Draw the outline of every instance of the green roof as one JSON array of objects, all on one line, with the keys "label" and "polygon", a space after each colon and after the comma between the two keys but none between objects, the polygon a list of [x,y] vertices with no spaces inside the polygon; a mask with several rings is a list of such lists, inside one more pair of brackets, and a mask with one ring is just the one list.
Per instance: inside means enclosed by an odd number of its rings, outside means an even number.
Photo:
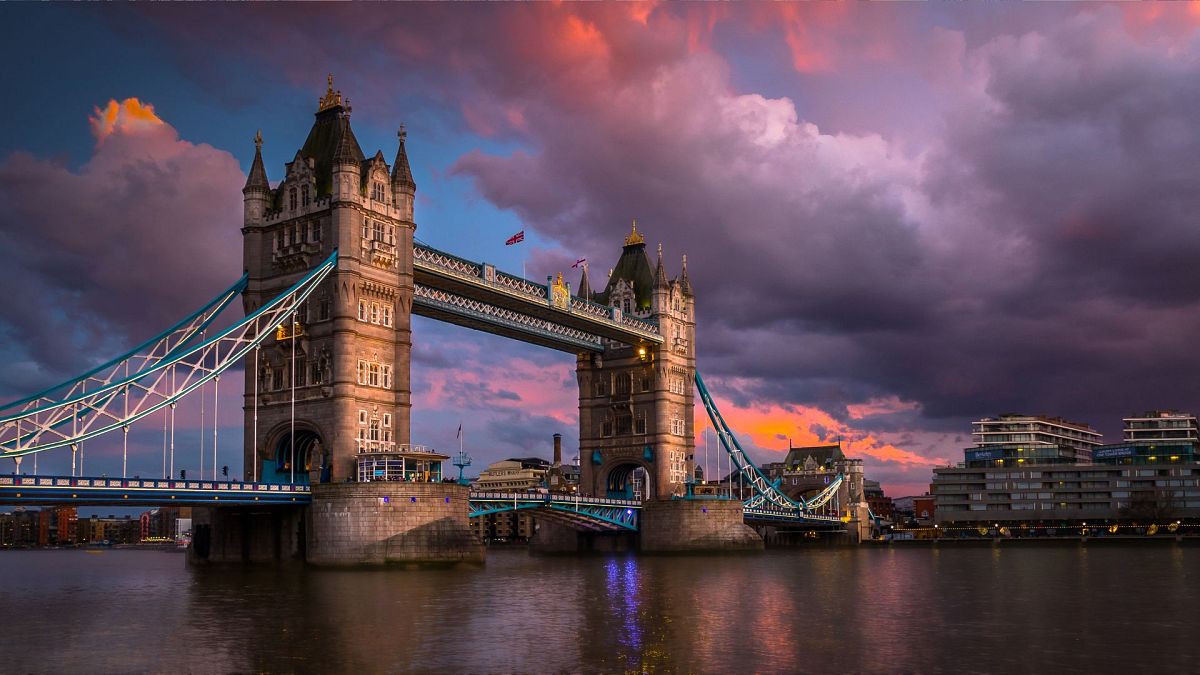
[{"label": "green roof", "polygon": [[357,165],[361,165],[365,158],[351,128],[349,114],[342,106],[338,105],[319,111],[315,116],[315,121],[300,152],[301,157],[314,159],[317,197],[332,194],[332,172],[335,162],[343,161]]}]

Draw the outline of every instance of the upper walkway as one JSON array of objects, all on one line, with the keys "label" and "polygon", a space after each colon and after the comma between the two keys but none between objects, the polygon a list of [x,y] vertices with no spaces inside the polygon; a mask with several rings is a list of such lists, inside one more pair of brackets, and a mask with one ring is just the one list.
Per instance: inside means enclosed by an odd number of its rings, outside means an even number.
[{"label": "upper walkway", "polygon": [[540,284],[499,271],[493,265],[466,260],[422,244],[413,244],[413,263],[415,287],[413,313],[572,353],[583,351],[603,352],[605,339],[632,345],[643,343],[661,344],[664,340],[656,323],[624,314],[618,309],[595,303],[571,294],[568,287],[555,282]]}]

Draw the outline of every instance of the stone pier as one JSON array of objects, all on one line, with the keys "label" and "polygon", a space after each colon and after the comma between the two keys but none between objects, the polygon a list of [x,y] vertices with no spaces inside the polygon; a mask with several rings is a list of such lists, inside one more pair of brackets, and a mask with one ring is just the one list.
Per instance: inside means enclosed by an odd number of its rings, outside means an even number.
[{"label": "stone pier", "polygon": [[194,564],[220,563],[272,563],[303,560],[305,545],[305,514],[308,507],[193,507],[193,540],[187,552],[189,561]]},{"label": "stone pier", "polygon": [[389,482],[317,484],[313,486],[313,502],[308,515],[307,560],[313,564],[327,566],[352,566],[409,563],[418,564],[483,563],[484,548],[471,531],[469,523],[468,488],[451,483]]},{"label": "stone pier", "polygon": [[535,531],[529,542],[529,552],[538,555],[565,555],[581,553],[615,553],[633,551],[637,546],[637,534],[633,532],[593,532],[579,530],[568,524],[547,517],[535,516]]},{"label": "stone pier", "polygon": [[743,508],[741,502],[734,500],[680,500],[649,501],[644,504],[640,516],[640,549],[645,552],[696,552],[755,551],[764,549],[764,541],[756,531],[743,522]]}]

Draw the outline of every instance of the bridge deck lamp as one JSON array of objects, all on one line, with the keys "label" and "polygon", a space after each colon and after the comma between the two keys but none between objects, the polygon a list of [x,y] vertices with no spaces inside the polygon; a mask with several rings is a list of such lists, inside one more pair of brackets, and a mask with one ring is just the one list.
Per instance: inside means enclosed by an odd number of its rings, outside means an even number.
[{"label": "bridge deck lamp", "polygon": [[637,351],[639,359],[646,362],[648,356],[646,346],[639,346]]}]

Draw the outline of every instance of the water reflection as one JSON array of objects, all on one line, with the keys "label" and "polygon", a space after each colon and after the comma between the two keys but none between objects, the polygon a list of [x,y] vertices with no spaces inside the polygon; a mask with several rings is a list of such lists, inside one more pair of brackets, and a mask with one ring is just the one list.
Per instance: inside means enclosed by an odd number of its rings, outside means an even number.
[{"label": "water reflection", "polygon": [[0,656],[7,672],[254,671],[449,672],[946,672],[1187,670],[1200,653],[1195,641],[1179,638],[1195,629],[1197,549],[1173,546],[1105,547],[972,547],[794,550],[747,556],[536,558],[519,551],[490,551],[487,567],[458,570],[329,571],[292,567],[190,569],[177,554],[131,551],[0,551],[0,615],[6,618]]}]

